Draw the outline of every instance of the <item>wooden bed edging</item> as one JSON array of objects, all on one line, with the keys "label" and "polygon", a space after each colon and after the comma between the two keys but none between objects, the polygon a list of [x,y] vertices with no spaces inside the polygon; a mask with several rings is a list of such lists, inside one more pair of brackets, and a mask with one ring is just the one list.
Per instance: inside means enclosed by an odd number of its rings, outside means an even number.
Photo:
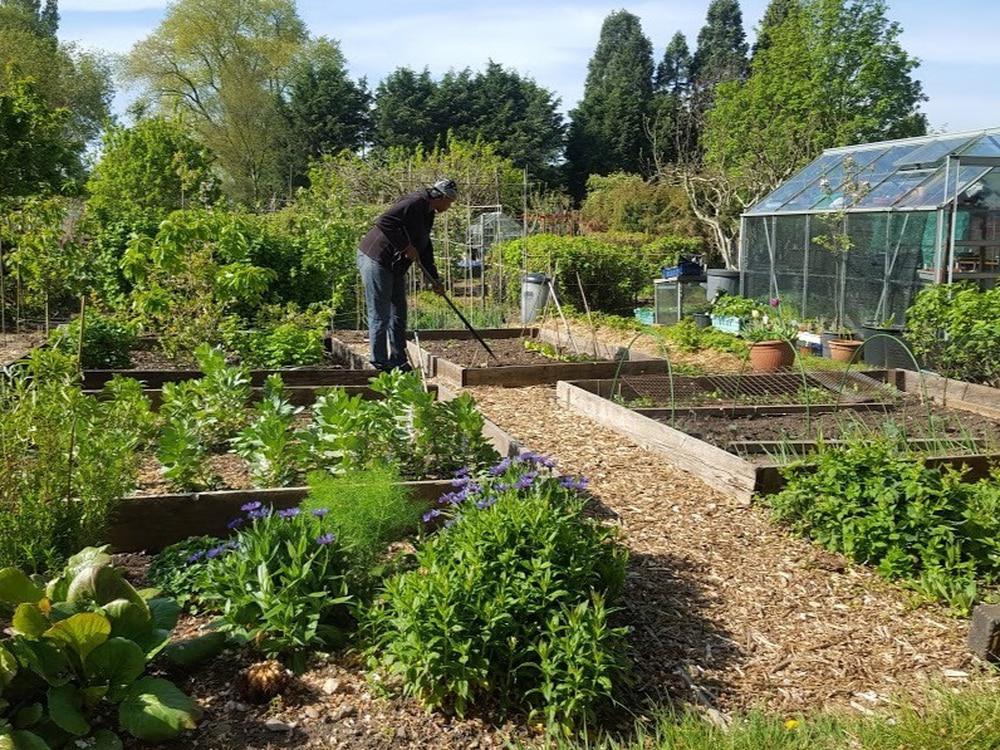
[{"label": "wooden bed edging", "polygon": [[[616,375],[640,375],[666,372],[666,361],[641,355],[623,362],[614,361],[592,362],[553,362],[549,364],[523,365],[505,365],[489,367],[464,367],[422,348],[412,339],[408,344],[408,351],[411,361],[420,367],[428,377],[436,377],[460,387],[485,386],[499,386],[514,387],[556,383],[561,380],[571,381],[594,378],[612,378]],[[509,329],[495,329],[482,332],[487,342],[492,338],[516,338],[522,335],[536,335],[540,340],[554,345],[566,342],[550,331],[533,328],[513,328]],[[472,338],[467,331],[446,330],[418,332],[417,339],[427,341]],[[579,341],[582,350],[594,356],[615,356],[596,350],[592,341]]]},{"label": "wooden bed edging", "polygon": [[[714,489],[742,503],[749,503],[755,494],[771,494],[779,491],[785,484],[778,464],[755,464],[723,449],[693,437],[645,414],[614,402],[580,386],[587,385],[562,381],[557,384],[557,400],[564,406],[584,415],[648,448],[663,454],[670,463],[692,474]],[[988,476],[992,467],[1000,465],[1000,454],[928,457],[925,462],[931,466],[948,465],[966,470],[965,479],[971,481]]]},{"label": "wooden bed edging", "polygon": [[919,396],[925,395],[940,405],[973,412],[981,415],[1000,419],[1000,390],[989,386],[954,380],[926,371],[917,372],[899,369],[888,371],[887,380],[901,390]]}]

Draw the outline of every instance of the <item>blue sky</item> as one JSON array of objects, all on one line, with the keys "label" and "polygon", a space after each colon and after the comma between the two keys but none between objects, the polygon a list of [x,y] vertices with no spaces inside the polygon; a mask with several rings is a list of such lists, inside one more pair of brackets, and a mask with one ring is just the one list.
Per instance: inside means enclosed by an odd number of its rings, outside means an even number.
[{"label": "blue sky", "polygon": [[[595,45],[603,18],[622,4],[591,0],[541,2],[537,0],[369,0],[365,2],[299,0],[298,9],[312,33],[339,39],[354,76],[365,76],[374,83],[397,66],[428,67],[437,76],[451,68],[480,67],[490,58],[534,77],[540,84],[557,92],[565,111],[573,107],[582,95],[586,66]],[[1000,25],[1000,3],[995,0],[890,0],[890,16],[902,24],[905,48],[923,61],[917,73],[930,100],[923,105],[934,130],[963,130],[1000,125],[1000,47],[995,34]],[[120,54],[155,28],[167,4],[166,0],[61,0],[61,38]],[[675,31],[682,30],[693,47],[709,0],[644,0],[624,6],[642,19],[644,30],[653,42],[657,59]],[[741,0],[745,24],[751,36],[768,0]],[[118,97],[119,110],[128,97]]]}]

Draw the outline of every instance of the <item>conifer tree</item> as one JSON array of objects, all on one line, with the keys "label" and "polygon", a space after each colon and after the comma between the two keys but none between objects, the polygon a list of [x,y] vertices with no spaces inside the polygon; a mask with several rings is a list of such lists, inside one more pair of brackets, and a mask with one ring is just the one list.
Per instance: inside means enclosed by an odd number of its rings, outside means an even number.
[{"label": "conifer tree", "polygon": [[638,17],[624,10],[612,13],[605,19],[598,44],[589,65],[583,100],[572,113],[566,154],[568,187],[575,198],[582,196],[589,174],[607,174],[617,171],[649,173],[651,162],[647,130],[652,100],[653,61],[651,43],[643,33]]}]

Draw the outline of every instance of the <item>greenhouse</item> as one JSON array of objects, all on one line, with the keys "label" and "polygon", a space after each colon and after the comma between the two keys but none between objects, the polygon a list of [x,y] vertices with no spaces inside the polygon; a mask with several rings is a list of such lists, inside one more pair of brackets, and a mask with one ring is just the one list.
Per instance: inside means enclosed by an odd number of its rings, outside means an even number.
[{"label": "greenhouse", "polygon": [[1000,147],[1000,128],[957,134],[946,134],[829,149],[742,215],[740,257],[742,293],[753,298],[777,297],[790,303],[805,318],[826,318],[838,326],[855,327],[868,323],[900,324],[913,297],[925,284],[973,281],[985,288],[994,287],[1000,274]]}]

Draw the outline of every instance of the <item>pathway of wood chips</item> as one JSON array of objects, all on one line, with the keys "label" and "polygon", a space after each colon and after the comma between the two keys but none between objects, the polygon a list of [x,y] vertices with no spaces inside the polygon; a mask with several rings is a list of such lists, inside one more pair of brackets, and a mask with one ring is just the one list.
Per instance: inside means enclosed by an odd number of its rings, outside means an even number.
[{"label": "pathway of wood chips", "polygon": [[23,357],[27,354],[44,339],[44,334],[38,332],[26,333],[8,333],[0,332],[0,367],[6,367]]},{"label": "pathway of wood chips", "polygon": [[914,607],[908,593],[879,579],[873,573],[790,536],[769,521],[764,508],[743,506],[717,493],[683,471],[671,467],[664,458],[591,421],[557,405],[552,387],[518,389],[480,388],[472,390],[485,415],[532,449],[556,457],[563,473],[580,473],[590,479],[592,491],[610,519],[620,524],[632,558],[623,617],[632,628],[638,691],[654,702],[673,697],[729,712],[757,705],[788,714],[826,706],[850,706],[863,713],[904,692],[918,693],[929,680],[960,685],[981,677],[963,646],[967,623],[934,606]]}]

